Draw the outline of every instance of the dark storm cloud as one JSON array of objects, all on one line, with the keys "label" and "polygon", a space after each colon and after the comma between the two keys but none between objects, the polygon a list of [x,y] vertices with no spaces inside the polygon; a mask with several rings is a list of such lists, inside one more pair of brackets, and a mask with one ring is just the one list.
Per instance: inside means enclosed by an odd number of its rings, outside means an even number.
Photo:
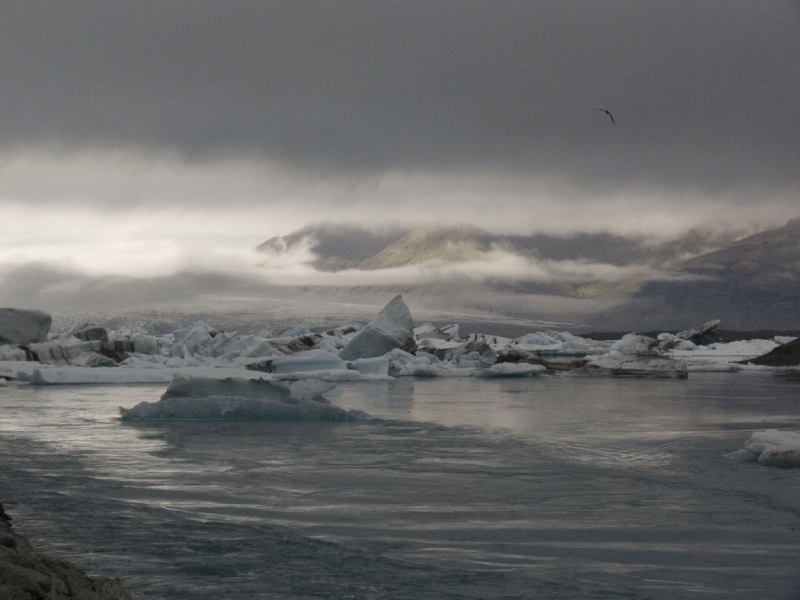
[{"label": "dark storm cloud", "polygon": [[[444,1],[208,2],[5,2],[0,17],[0,143],[5,147],[57,142],[68,147],[131,147],[182,152],[190,157],[250,153],[304,168],[364,174],[389,169],[501,169],[517,173],[563,175],[578,183],[610,187],[632,183],[686,186],[718,191],[734,185],[797,187],[800,155],[800,15],[796,2],[736,0],[489,2]],[[614,125],[597,107],[611,110],[618,124]]]}]

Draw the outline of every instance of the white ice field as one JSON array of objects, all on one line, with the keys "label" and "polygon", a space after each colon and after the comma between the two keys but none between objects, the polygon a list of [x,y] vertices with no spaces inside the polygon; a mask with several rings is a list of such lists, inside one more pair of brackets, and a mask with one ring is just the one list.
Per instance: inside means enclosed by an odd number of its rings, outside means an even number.
[{"label": "white ice field", "polygon": [[[143,403],[134,407],[122,407],[123,420],[263,419],[268,420],[355,420],[368,418],[367,414],[338,410],[323,395],[338,382],[388,380],[407,377],[432,377],[511,378],[554,375],[657,377],[686,377],[690,372],[787,371],[748,364],[747,360],[766,353],[793,338],[696,345],[689,339],[694,330],[675,335],[664,333],[652,338],[631,333],[615,341],[595,341],[563,331],[537,331],[512,339],[485,333],[461,337],[457,323],[446,327],[415,326],[406,304],[397,296],[370,323],[349,325],[314,333],[306,326],[295,327],[275,337],[217,330],[201,321],[163,336],[125,328],[107,333],[107,342],[79,339],[69,331],[55,333],[48,342],[30,345],[34,357],[15,346],[0,346],[0,385],[103,385],[162,384],[171,386],[160,403]],[[747,449],[758,452],[760,463],[785,466],[800,466],[800,438],[789,432],[756,432]],[[117,363],[101,353],[101,348],[124,348],[124,358]],[[295,399],[299,389],[319,391]],[[259,391],[241,395],[247,386]],[[169,393],[183,386],[183,394]]]}]

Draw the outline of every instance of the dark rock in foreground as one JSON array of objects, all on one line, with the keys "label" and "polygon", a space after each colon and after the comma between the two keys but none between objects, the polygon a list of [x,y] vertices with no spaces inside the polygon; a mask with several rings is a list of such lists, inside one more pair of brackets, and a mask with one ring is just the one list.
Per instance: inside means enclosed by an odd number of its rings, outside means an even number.
[{"label": "dark rock in foreground", "polygon": [[75,566],[67,562],[51,560],[38,552],[22,537],[12,531],[9,518],[0,503],[0,600],[29,600],[69,598],[75,600],[130,600],[130,594],[122,585],[119,579],[88,576]]},{"label": "dark rock in foreground", "polygon": [[768,353],[758,357],[744,361],[740,361],[744,364],[751,364],[778,367],[789,366],[800,366],[800,338],[779,346]]}]

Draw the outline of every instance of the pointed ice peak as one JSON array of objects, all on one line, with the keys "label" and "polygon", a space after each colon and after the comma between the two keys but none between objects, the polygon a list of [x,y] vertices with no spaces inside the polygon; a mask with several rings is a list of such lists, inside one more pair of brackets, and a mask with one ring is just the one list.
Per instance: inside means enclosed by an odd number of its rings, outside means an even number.
[{"label": "pointed ice peak", "polygon": [[413,320],[410,312],[401,295],[398,295],[390,301],[368,325],[379,326],[386,331],[399,330],[405,331],[411,329],[413,335]]},{"label": "pointed ice peak", "polygon": [[413,335],[413,320],[407,306],[399,294],[385,306],[376,317],[365,326],[339,353],[339,357],[344,360],[352,360],[382,356],[393,349],[414,346]]}]

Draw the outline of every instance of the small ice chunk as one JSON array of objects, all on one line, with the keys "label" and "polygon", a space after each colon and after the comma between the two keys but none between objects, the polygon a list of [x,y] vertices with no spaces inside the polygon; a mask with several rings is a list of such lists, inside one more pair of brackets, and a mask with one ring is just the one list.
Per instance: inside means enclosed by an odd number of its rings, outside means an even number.
[{"label": "small ice chunk", "polygon": [[223,359],[229,362],[239,358],[254,358],[274,356],[280,354],[266,339],[249,334],[245,335],[237,334],[221,333],[214,338],[213,347],[214,355]]},{"label": "small ice chunk", "polygon": [[790,468],[800,468],[800,433],[796,432],[770,429],[769,430],[754,432],[744,446],[746,450],[757,455],[759,463],[771,466]]},{"label": "small ice chunk", "polygon": [[170,356],[177,356],[181,358],[187,358],[193,355],[212,356],[212,337],[210,333],[213,329],[203,322],[199,322],[191,326],[175,332],[174,343],[170,350]]},{"label": "small ice chunk", "polygon": [[151,335],[137,334],[131,337],[131,342],[133,347],[133,351],[140,354],[153,355],[160,354],[159,338]]},{"label": "small ice chunk", "polygon": [[450,342],[460,342],[459,333],[459,325],[455,324],[440,328],[430,324],[427,324],[414,328],[414,336],[416,340],[442,340]]},{"label": "small ice chunk", "polygon": [[610,350],[628,355],[645,354],[653,351],[658,342],[656,339],[646,336],[639,335],[631,333],[626,335],[611,346]]},{"label": "small ice chunk", "polygon": [[65,365],[81,366],[104,367],[116,366],[116,361],[95,351],[101,349],[103,342],[98,341],[92,342],[82,342],[77,340],[73,342],[64,342],[56,341],[33,344],[29,346],[30,351],[40,363],[64,366]]},{"label": "small ice chunk", "polygon": [[514,345],[543,346],[549,346],[560,343],[560,341],[554,337],[543,332],[533,332],[512,340]]},{"label": "small ice chunk", "polygon": [[174,375],[174,371],[166,369],[132,369],[117,367],[99,367],[95,368],[69,367],[53,367],[33,369],[30,380],[33,385],[64,385],[93,384],[130,384],[153,383],[167,383],[171,381]]},{"label": "small ice chunk", "polygon": [[426,360],[430,364],[438,364],[442,362],[440,358],[435,355],[428,352],[422,351],[417,351],[416,355],[418,359],[422,360]]},{"label": "small ice chunk", "polygon": [[442,364],[412,364],[403,368],[399,375],[402,376],[425,377],[463,377],[470,376],[474,370],[456,368],[450,365]]},{"label": "small ice chunk", "polygon": [[474,376],[483,378],[506,377],[522,377],[540,374],[546,372],[546,368],[542,365],[523,363],[513,363],[508,362],[504,363],[497,363],[486,369],[476,371]]},{"label": "small ice chunk", "polygon": [[254,373],[241,368],[221,368],[210,366],[183,366],[175,368],[139,368],[124,366],[109,368],[58,367],[44,366],[34,362],[15,363],[20,366],[16,371],[17,378],[30,381],[36,385],[93,384],[118,384],[122,385],[152,383],[170,383],[174,377],[188,376],[215,379],[222,379],[231,377],[246,378],[274,378],[262,373]]},{"label": "small ice chunk", "polygon": [[289,384],[290,398],[297,401],[314,400],[320,402],[329,403],[322,395],[336,387],[336,383],[312,379],[294,381]]},{"label": "small ice chunk", "polygon": [[25,351],[19,347],[14,345],[0,345],[0,361],[26,361],[27,359]]},{"label": "small ice chunk", "polygon": [[363,374],[380,375],[388,375],[389,367],[389,360],[385,357],[376,357],[372,358],[365,358],[356,360],[351,363],[350,367],[355,370]]},{"label": "small ice chunk", "polygon": [[679,378],[683,379],[688,377],[688,368],[686,362],[681,359],[677,360],[664,356],[643,356],[627,355],[616,351],[612,351],[591,360],[585,366],[587,371],[616,376],[647,377],[659,378],[664,377]]},{"label": "small ice chunk", "polygon": [[336,354],[322,350],[310,350],[291,355],[281,355],[246,365],[248,369],[278,374],[283,374],[299,372],[346,369],[346,363]]},{"label": "small ice chunk", "polygon": [[311,335],[312,331],[308,327],[304,326],[292,328],[281,333],[278,337],[281,338],[287,338],[304,336]]},{"label": "small ice chunk", "polygon": [[418,349],[426,351],[433,350],[431,351],[441,350],[445,350],[457,348],[464,346],[461,342],[431,338],[422,338],[418,344]]},{"label": "small ice chunk", "polygon": [[108,331],[102,326],[92,323],[83,323],[75,328],[66,335],[73,336],[81,341],[104,341],[108,339]]}]

